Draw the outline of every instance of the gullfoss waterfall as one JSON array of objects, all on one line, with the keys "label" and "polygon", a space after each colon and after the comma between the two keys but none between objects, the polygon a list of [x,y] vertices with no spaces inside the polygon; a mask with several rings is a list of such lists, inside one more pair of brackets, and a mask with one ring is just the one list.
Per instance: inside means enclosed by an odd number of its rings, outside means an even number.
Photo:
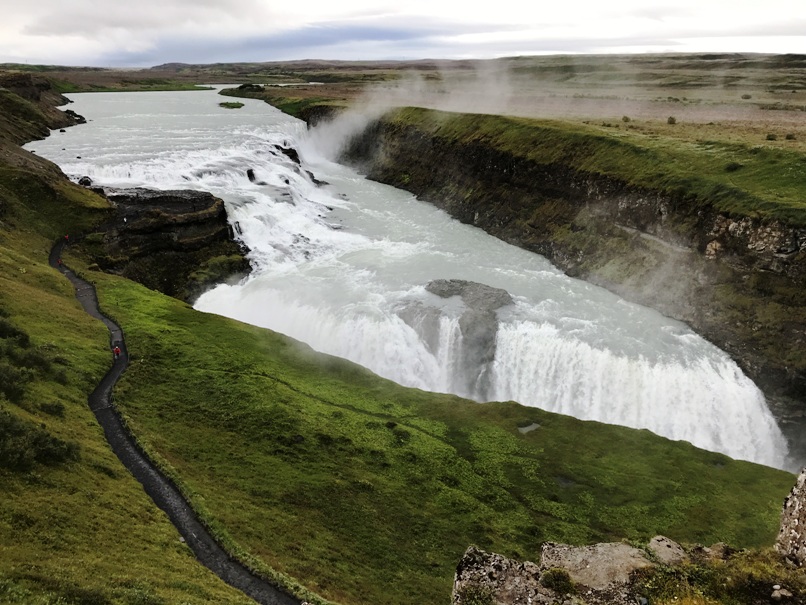
[{"label": "gullfoss waterfall", "polygon": [[57,162],[70,177],[90,176],[97,186],[116,187],[191,188],[209,191],[225,200],[233,230],[249,249],[253,273],[239,283],[219,285],[194,303],[198,310],[225,315],[290,335],[321,351],[349,359],[402,384],[427,390],[451,392],[479,401],[510,400],[577,417],[640,428],[738,458],[778,467],[786,466],[786,443],[760,392],[728,356],[683,325],[584,282],[568,278],[541,257],[509,245],[450,217],[407,193],[369,180],[320,155],[321,145],[307,133],[303,124],[257,101],[249,101],[238,111],[220,110],[214,92],[75,95],[75,109],[93,121],[28,147]]}]

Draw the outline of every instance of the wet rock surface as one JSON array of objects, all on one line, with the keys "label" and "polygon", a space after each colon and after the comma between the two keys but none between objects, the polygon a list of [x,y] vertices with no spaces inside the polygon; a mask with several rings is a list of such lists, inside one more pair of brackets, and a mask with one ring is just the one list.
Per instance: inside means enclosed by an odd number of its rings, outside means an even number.
[{"label": "wet rock surface", "polygon": [[799,567],[806,567],[806,468],[804,468],[798,477],[795,485],[784,503],[781,521],[781,527],[776,544],[776,550],[791,562]]},{"label": "wet rock surface", "polygon": [[483,284],[462,280],[433,280],[426,285],[426,290],[442,298],[460,297],[466,308],[459,318],[459,326],[462,336],[462,358],[460,362],[465,371],[464,392],[482,399],[487,398],[487,393],[490,386],[489,367],[495,356],[495,346],[498,323],[496,312],[500,308],[513,303],[511,295],[503,289],[494,288]]}]

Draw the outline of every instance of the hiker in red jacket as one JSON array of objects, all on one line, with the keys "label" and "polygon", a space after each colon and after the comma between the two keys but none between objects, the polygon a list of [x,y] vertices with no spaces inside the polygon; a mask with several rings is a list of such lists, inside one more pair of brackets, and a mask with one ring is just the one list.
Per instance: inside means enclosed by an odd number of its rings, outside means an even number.
[{"label": "hiker in red jacket", "polygon": [[120,357],[121,351],[120,347],[116,345],[113,350],[114,354],[114,358],[117,359]]}]

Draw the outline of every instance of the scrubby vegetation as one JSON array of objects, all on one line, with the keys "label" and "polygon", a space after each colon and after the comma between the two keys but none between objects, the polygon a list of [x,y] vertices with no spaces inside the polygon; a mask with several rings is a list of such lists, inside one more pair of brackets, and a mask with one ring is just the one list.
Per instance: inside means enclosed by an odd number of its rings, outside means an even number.
[{"label": "scrubby vegetation", "polygon": [[728,552],[725,558],[711,558],[695,550],[691,559],[675,567],[661,565],[638,572],[638,591],[655,604],[743,605],[769,603],[776,585],[791,593],[791,597],[776,599],[783,602],[803,603],[806,596],[806,574],[782,562],[780,557],[773,550],[763,549],[755,551]]}]

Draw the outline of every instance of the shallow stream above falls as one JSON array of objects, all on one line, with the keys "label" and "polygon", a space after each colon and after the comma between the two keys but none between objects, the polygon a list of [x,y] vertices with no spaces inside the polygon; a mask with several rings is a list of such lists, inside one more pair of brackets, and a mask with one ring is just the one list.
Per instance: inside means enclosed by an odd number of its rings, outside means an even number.
[{"label": "shallow stream above falls", "polygon": [[[738,458],[785,468],[787,447],[761,393],[728,356],[680,323],[584,282],[568,278],[542,257],[501,242],[476,228],[462,224],[406,192],[365,179],[351,169],[325,159],[304,124],[259,101],[246,100],[243,109],[220,109],[216,92],[75,93],[71,107],[91,121],[26,146],[59,164],[70,177],[88,176],[98,185],[117,187],[190,188],[209,191],[225,200],[232,225],[250,251],[253,273],[239,284],[217,286],[197,300],[195,307],[282,332],[324,352],[348,358],[402,384],[435,391],[451,392],[480,401],[511,400],[578,417],[640,428]],[[289,148],[298,149],[303,165],[298,165]]]}]

